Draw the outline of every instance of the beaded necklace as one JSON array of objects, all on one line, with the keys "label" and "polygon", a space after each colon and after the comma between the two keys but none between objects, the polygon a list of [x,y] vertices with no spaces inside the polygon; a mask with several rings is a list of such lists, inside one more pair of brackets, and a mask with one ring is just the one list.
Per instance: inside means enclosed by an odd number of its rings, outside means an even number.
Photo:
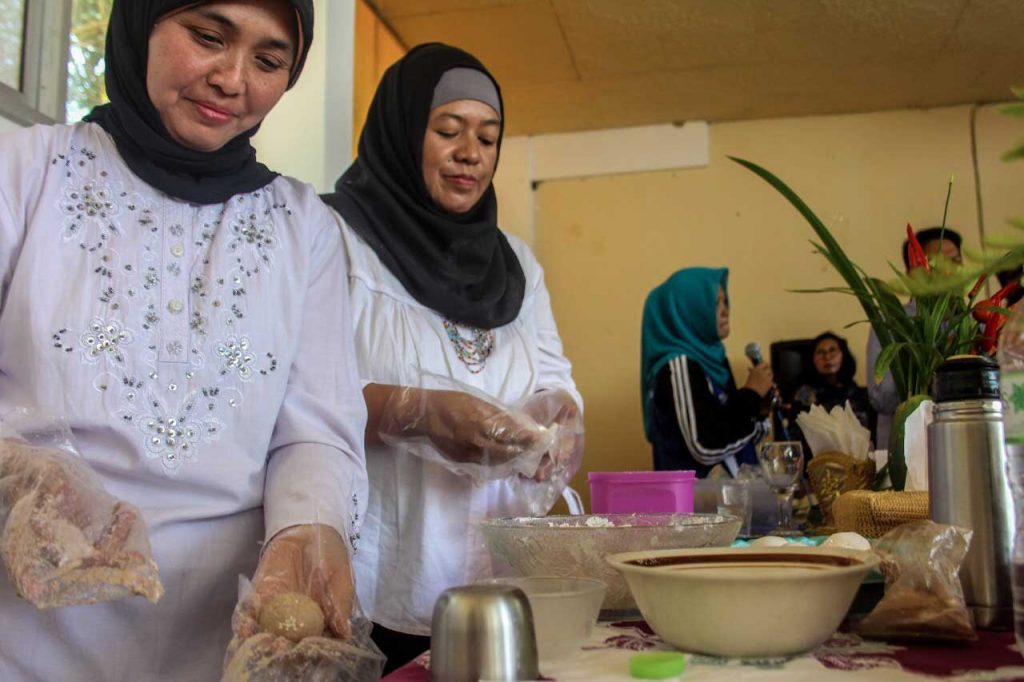
[{"label": "beaded necklace", "polygon": [[463,362],[471,373],[476,374],[483,370],[487,359],[494,347],[495,335],[492,330],[471,327],[467,327],[472,333],[472,337],[467,339],[460,332],[457,323],[445,317],[443,324],[448,337],[452,344],[459,360]]}]

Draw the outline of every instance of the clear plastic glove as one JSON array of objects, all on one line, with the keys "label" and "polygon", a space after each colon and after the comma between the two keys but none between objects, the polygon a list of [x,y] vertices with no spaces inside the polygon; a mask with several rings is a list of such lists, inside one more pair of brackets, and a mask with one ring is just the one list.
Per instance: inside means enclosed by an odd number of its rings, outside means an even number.
[{"label": "clear plastic glove", "polygon": [[555,433],[554,446],[542,457],[539,469],[533,477],[535,481],[545,481],[557,470],[567,472],[567,481],[579,470],[582,460],[584,437],[583,420],[579,407],[571,394],[563,389],[546,390],[535,393],[522,402],[521,410],[537,422]]},{"label": "clear plastic glove", "polygon": [[319,604],[324,614],[326,626],[338,637],[347,638],[352,630],[349,622],[354,601],[354,582],[347,544],[333,528],[318,524],[308,524],[287,528],[276,534],[266,546],[252,580],[252,592],[265,603],[281,592],[296,592],[308,595]]},{"label": "clear plastic glove", "polygon": [[537,471],[541,459],[552,447],[554,435],[523,412],[514,410],[466,390],[458,390],[400,387],[393,391],[382,412],[379,429],[381,440],[390,445],[402,447],[406,451],[444,466],[457,473],[470,475],[480,480],[502,479],[517,473],[532,475]]},{"label": "clear plastic glove", "polygon": [[384,662],[383,655],[359,649],[349,642],[325,637],[308,637],[297,643],[267,632],[261,632],[243,640],[232,640],[221,682],[290,682],[298,680],[305,682],[334,682],[338,680],[379,681]]},{"label": "clear plastic glove", "polygon": [[[70,432],[61,424],[45,436],[46,446],[31,445],[11,428],[7,416],[0,432],[0,555],[15,591],[39,609],[54,608],[110,601],[138,594],[155,603],[164,594],[149,544],[146,526],[137,508],[106,493],[98,477],[70,445]],[[25,432],[37,442],[40,434]]]},{"label": "clear plastic glove", "polygon": [[[353,576],[347,544],[333,528],[317,524],[308,524],[285,529],[273,537],[265,549],[251,584],[243,578],[238,602],[232,620],[233,637],[227,650],[222,681],[227,682],[283,682],[287,680],[329,681],[338,680],[378,680],[385,660],[369,638],[370,624],[355,608]],[[263,607],[282,593],[299,593],[309,597],[318,604],[324,616],[325,631],[305,637],[296,642],[263,629],[259,623]]]},{"label": "clear plastic glove", "polygon": [[521,477],[512,480],[512,487],[530,515],[539,516],[547,514],[582,464],[584,441],[584,433],[582,415],[576,402],[566,390],[541,390],[523,401],[520,406],[523,412],[532,416],[555,436],[552,448],[543,456],[539,467],[532,477]]}]

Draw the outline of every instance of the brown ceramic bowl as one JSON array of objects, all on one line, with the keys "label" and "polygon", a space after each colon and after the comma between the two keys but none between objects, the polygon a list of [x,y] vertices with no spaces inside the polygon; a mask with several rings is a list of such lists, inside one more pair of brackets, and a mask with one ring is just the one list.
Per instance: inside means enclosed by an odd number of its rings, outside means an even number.
[{"label": "brown ceramic bowl", "polygon": [[834,548],[802,547],[673,550],[625,553],[612,556],[607,561],[624,575],[646,621],[662,639],[685,651],[730,657],[764,657],[787,656],[809,651],[830,637],[842,622],[865,576],[880,563],[874,553]]}]

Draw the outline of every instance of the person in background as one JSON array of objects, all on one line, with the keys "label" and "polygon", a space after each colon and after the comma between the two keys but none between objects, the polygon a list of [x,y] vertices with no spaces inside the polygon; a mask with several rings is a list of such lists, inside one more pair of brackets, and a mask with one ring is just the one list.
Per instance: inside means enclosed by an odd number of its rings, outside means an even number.
[{"label": "person in background", "polygon": [[[486,518],[547,512],[550,507],[530,510],[524,495],[547,482],[520,475],[481,481],[462,472],[463,464],[482,470],[522,458],[555,425],[564,437],[544,456],[566,482],[579,465],[582,402],[563,352],[541,266],[525,243],[498,228],[497,200],[492,182],[501,147],[505,114],[498,84],[476,57],[454,47],[436,43],[418,46],[387,70],[375,94],[359,144],[358,157],[324,200],[344,218],[342,233],[350,274],[350,307],[355,317],[357,357],[369,414],[366,437],[371,493],[355,567],[360,601],[375,624],[373,636],[393,670],[428,648],[434,602],[445,589],[492,576],[490,559],[477,525]],[[401,447],[408,436],[428,443],[427,451]],[[426,376],[443,387],[423,385]]]},{"label": "person in background", "polygon": [[[869,334],[866,353],[867,388],[870,402],[877,415],[874,441],[877,448],[887,449],[892,419],[900,400],[892,374],[888,372],[880,382],[875,379],[875,365],[882,348],[873,329]],[[939,254],[954,263],[962,263],[961,245],[962,241],[961,235],[951,228],[932,227],[917,232],[916,235],[926,255],[931,258]],[[909,240],[904,240],[902,247],[902,256],[906,272],[910,272]],[[915,305],[912,299],[905,306],[909,313],[913,313]]]},{"label": "person in background", "polygon": [[874,418],[866,390],[855,382],[856,364],[845,339],[829,331],[821,334],[813,339],[812,364],[802,383],[795,392],[789,421],[791,431],[796,425],[795,419],[797,414],[808,411],[812,405],[820,405],[828,411],[837,406],[843,407],[848,400],[861,425],[872,430]]},{"label": "person in background", "polygon": [[0,680],[190,682],[220,679],[241,575],[251,576],[260,596],[306,589],[303,558],[323,582],[318,598],[333,636],[347,636],[354,591],[348,559],[367,491],[362,434],[367,416],[356,369],[348,304],[336,297],[348,284],[336,219],[310,186],[272,172],[257,161],[249,138],[300,74],[313,34],[313,0],[114,0],[107,34],[105,83],[111,101],[74,125],[35,126],[0,138],[0,415],[20,407],[66,420],[79,452],[110,494],[139,507],[166,592],[156,606],[137,598],[40,612],[16,595],[7,578],[0,578]]},{"label": "person in background", "polygon": [[677,272],[649,293],[644,305],[642,322],[641,391],[645,434],[652,447],[655,470],[694,470],[701,479],[720,464],[734,477],[742,463],[756,464],[756,444],[769,430],[761,415],[761,403],[773,386],[771,366],[763,362],[751,368],[746,383],[740,388],[736,387],[723,343],[729,332],[728,270],[723,268],[687,268]]},{"label": "person in background", "polygon": [[[1020,282],[1024,271],[1024,266],[1018,266],[1017,268],[996,273],[997,281],[999,282],[1000,288],[1005,287],[1012,282]],[[1002,305],[1008,308],[1011,307],[1024,298],[1024,288],[1015,290],[1003,300]]]}]

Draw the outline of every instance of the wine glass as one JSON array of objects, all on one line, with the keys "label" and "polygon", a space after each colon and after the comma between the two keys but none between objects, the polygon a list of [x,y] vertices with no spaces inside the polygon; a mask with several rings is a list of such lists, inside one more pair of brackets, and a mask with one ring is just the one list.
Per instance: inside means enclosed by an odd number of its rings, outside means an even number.
[{"label": "wine glass", "polygon": [[762,444],[758,451],[758,459],[761,466],[763,478],[773,490],[777,499],[779,524],[770,534],[780,536],[790,536],[801,534],[792,524],[792,497],[798,479],[802,472],[803,456],[801,443],[790,441],[776,441]]}]

